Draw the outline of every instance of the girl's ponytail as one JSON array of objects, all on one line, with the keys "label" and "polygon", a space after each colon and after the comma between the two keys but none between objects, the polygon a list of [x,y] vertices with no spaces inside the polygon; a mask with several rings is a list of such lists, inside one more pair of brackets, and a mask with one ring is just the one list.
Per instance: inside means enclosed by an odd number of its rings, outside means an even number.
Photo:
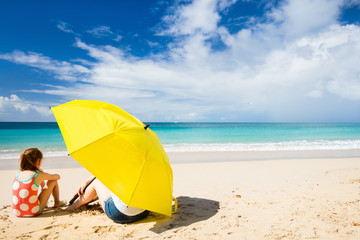
[{"label": "girl's ponytail", "polygon": [[39,149],[35,148],[29,148],[22,153],[20,159],[20,169],[21,171],[25,170],[36,171],[41,171],[37,166],[37,160],[44,158],[42,153]]}]

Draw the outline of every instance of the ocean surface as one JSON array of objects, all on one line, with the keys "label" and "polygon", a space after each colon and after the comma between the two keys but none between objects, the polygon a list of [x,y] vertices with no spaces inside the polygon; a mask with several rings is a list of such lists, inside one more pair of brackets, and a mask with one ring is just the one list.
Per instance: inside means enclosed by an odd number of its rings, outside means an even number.
[{"label": "ocean surface", "polygon": [[[167,152],[212,151],[281,151],[304,150],[360,150],[360,123],[341,123],[337,124],[333,123],[226,123],[158,123],[149,123],[151,128],[158,136]],[[42,150],[45,156],[63,156],[67,155],[66,147],[60,131],[56,122],[0,122],[0,159],[9,159],[18,158],[22,151],[30,147],[37,147]]]}]

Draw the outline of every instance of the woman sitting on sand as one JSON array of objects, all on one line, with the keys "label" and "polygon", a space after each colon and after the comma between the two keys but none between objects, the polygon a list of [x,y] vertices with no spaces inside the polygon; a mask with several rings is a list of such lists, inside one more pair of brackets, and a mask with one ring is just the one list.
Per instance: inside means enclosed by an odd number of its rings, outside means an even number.
[{"label": "woman sitting on sand", "polygon": [[[115,195],[104,185],[97,179],[92,182],[95,177],[90,177],[82,184],[78,191],[80,197],[71,205],[67,207],[67,210],[73,210],[78,208],[88,203],[98,199],[102,208],[108,217],[112,220],[117,223],[129,223],[137,221],[148,217],[149,211],[141,209],[128,206],[124,203]],[[88,186],[89,182],[91,184]]]},{"label": "woman sitting on sand", "polygon": [[[54,207],[64,206],[65,202],[60,201],[59,196],[59,188],[57,180],[61,177],[57,174],[51,174],[43,172],[40,168],[42,163],[43,155],[39,149],[35,148],[29,148],[22,153],[20,159],[20,170],[17,174],[13,182],[12,189],[12,205],[14,214],[18,217],[31,216],[37,216],[42,212],[46,205],[50,196],[52,195],[54,199]],[[38,196],[38,189],[41,185],[41,191]]]}]

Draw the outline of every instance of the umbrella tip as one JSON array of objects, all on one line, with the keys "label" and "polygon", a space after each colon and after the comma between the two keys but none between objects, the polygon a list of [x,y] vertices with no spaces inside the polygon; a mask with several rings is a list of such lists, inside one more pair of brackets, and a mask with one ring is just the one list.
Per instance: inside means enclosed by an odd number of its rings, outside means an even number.
[{"label": "umbrella tip", "polygon": [[147,129],[150,125],[151,124],[147,124],[144,128],[146,131]]}]

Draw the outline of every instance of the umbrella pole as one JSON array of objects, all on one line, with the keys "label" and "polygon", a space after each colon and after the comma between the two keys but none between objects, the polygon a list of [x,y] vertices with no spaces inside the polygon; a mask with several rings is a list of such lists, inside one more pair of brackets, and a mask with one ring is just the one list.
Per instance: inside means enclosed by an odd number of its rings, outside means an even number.
[{"label": "umbrella pole", "polygon": [[[68,206],[72,205],[75,200],[79,197],[79,194],[78,193],[76,194],[75,195],[69,202]],[[97,178],[95,177],[85,186],[84,191],[85,193],[86,188]]]}]

